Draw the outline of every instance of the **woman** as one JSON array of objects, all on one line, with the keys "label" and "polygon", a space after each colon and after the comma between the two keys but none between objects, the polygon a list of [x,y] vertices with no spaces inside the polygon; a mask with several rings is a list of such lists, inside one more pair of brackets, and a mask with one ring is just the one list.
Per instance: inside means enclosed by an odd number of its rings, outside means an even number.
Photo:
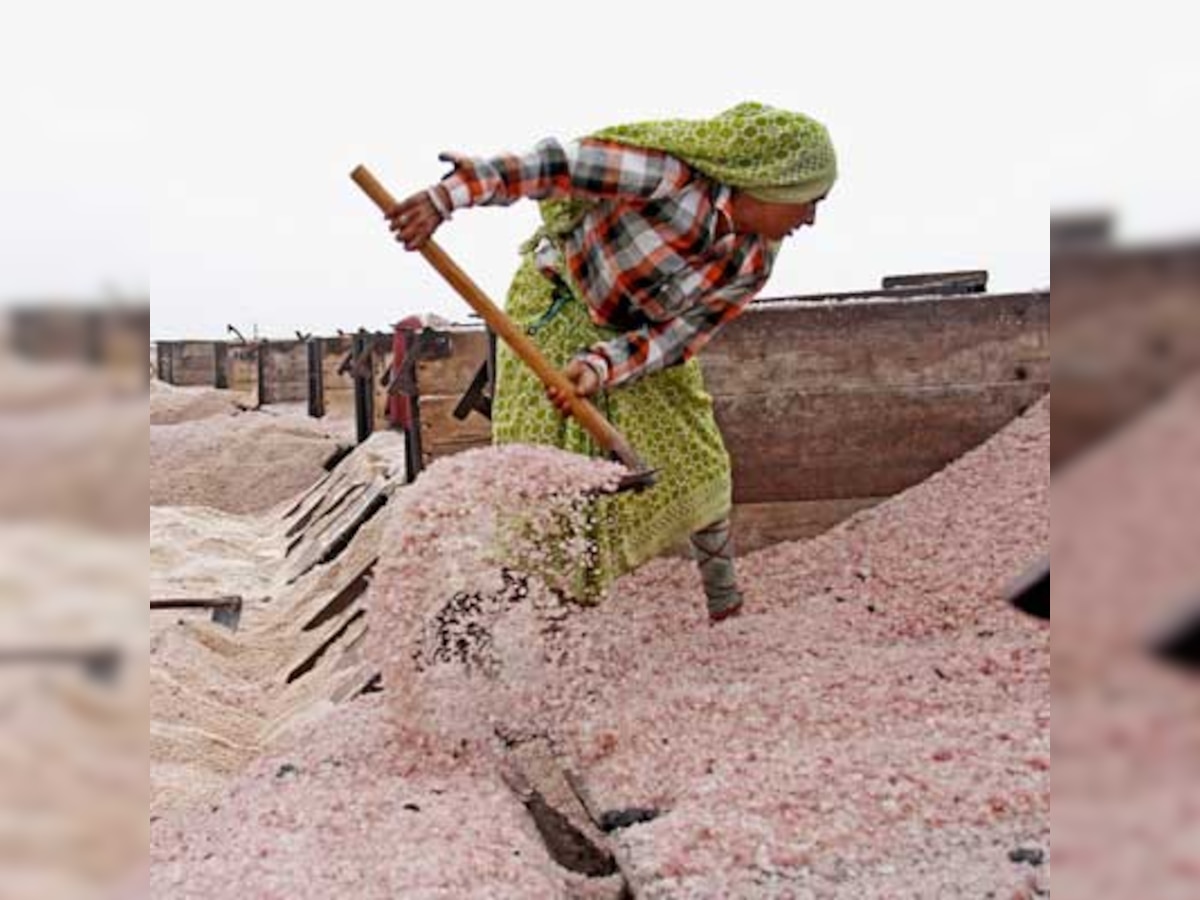
[{"label": "woman", "polygon": [[[418,249],[458,208],[510,204],[523,197],[541,201],[544,225],[523,248],[524,261],[509,290],[506,311],[529,332],[552,363],[563,369],[579,395],[591,398],[659,476],[648,491],[603,500],[598,522],[593,580],[580,599],[595,600],[612,580],[690,536],[713,622],[741,613],[743,600],[735,575],[729,520],[732,494],[730,464],[694,355],[764,287],[782,240],[801,226],[814,224],[817,207],[836,179],[836,157],[825,127],[805,116],[747,102],[708,120],[671,120],[614,127],[567,145],[548,138],[528,154],[481,159],[442,154],[455,167],[441,182],[403,201],[389,215],[392,229],[408,250]],[[564,420],[568,399],[544,388],[517,358],[501,349],[493,411],[494,441],[551,444],[573,452],[596,453],[588,435],[572,420]]]}]

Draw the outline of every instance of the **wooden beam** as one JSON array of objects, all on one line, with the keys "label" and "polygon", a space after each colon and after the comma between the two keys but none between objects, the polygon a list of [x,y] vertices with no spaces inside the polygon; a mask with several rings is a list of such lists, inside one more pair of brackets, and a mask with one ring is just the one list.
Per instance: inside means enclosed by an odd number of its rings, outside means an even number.
[{"label": "wooden beam", "polygon": [[716,414],[734,463],[734,499],[739,502],[754,502],[847,499],[890,495],[913,486],[988,438],[1047,392],[1047,384],[1009,383],[1005,384],[811,394],[781,392],[716,398]]},{"label": "wooden beam", "polygon": [[980,297],[941,298],[907,302],[752,307],[721,331],[700,357],[709,391],[716,395],[752,394],[774,389],[798,391],[838,391],[1014,381],[1049,382],[1050,365],[1050,303],[1048,294],[1018,294]]}]

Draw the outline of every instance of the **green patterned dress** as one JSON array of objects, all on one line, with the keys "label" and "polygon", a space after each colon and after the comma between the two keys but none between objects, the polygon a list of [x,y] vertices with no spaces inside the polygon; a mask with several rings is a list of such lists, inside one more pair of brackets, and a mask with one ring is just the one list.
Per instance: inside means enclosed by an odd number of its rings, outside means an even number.
[{"label": "green patterned dress", "polygon": [[[594,398],[596,405],[657,474],[656,486],[639,494],[628,493],[596,500],[595,560],[588,583],[575,586],[576,599],[585,603],[600,600],[614,579],[685,540],[694,531],[727,515],[731,505],[731,464],[713,414],[712,400],[705,390],[699,364],[694,360],[656,373]],[[498,347],[496,396],[493,411],[493,440],[497,443],[543,444],[586,455],[600,455],[599,449],[576,420],[562,418],[546,397],[543,385],[527,366],[503,346]],[[618,334],[591,322],[584,301],[573,295],[564,297],[559,310],[542,325],[536,325],[555,304],[554,286],[527,257],[512,282],[505,310],[522,327],[536,326],[532,338],[552,364],[562,370],[580,349]]]}]

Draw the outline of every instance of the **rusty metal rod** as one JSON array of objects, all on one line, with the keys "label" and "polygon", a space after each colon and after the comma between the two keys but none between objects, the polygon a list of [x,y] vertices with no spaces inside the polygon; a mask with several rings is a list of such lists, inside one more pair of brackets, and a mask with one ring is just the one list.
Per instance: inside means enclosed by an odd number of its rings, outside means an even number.
[{"label": "rusty metal rod", "polygon": [[211,620],[232,630],[236,630],[240,621],[244,602],[241,596],[232,595],[215,598],[188,598],[152,599],[150,603],[150,610],[195,609],[211,610]]},{"label": "rusty metal rod", "polygon": [[152,599],[150,603],[150,610],[175,609],[201,609],[240,608],[243,602],[241,596],[229,596],[216,598],[190,598]]}]

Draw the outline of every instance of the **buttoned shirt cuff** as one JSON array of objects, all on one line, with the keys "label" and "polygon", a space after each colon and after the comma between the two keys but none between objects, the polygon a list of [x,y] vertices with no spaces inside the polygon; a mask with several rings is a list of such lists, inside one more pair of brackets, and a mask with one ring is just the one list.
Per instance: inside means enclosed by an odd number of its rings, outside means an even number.
[{"label": "buttoned shirt cuff", "polygon": [[451,212],[472,206],[475,200],[468,180],[459,173],[455,172],[450,174],[439,183],[440,187],[444,189],[445,195],[449,198]]},{"label": "buttoned shirt cuff", "polygon": [[448,193],[444,193],[440,185],[435,185],[427,189],[426,193],[435,209],[436,209],[443,221],[447,221],[452,217],[453,207],[447,202],[449,199]]},{"label": "buttoned shirt cuff", "polygon": [[599,353],[587,351],[579,354],[574,358],[589,366],[599,377],[600,384],[603,388],[608,385],[611,372],[611,369],[607,359]]}]

